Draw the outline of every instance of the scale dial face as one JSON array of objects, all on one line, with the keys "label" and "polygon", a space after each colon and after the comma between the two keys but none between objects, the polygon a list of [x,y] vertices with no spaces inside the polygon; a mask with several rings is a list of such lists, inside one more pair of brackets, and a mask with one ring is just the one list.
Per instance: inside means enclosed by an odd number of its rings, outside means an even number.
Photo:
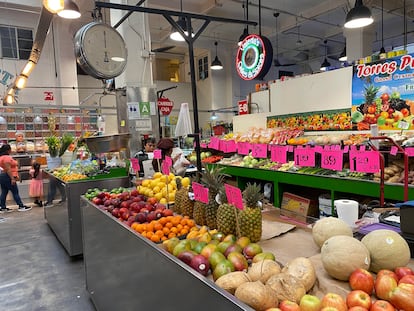
[{"label": "scale dial face", "polygon": [[113,28],[105,23],[97,22],[92,22],[79,29],[74,38],[75,48],[75,52],[79,66],[88,74],[98,79],[110,79],[119,76],[125,69],[127,61],[127,50],[125,42],[120,34]]}]

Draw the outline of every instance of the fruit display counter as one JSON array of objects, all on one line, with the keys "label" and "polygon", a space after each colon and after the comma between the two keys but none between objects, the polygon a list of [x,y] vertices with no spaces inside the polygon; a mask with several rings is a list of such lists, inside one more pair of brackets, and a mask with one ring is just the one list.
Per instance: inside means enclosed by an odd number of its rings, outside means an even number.
[{"label": "fruit display counter", "polygon": [[[64,182],[46,171],[43,171],[50,182],[62,189],[66,199],[52,205],[45,206],[44,211],[44,215],[50,227],[67,252],[69,256],[81,255],[83,250],[82,241],[81,217],[80,206],[80,197],[85,193],[87,189],[94,188],[104,188],[129,187],[130,181],[128,176],[107,179],[85,180],[81,180],[74,182]],[[62,200],[64,198],[62,193]]]},{"label": "fruit display counter", "polygon": [[110,310],[167,310],[178,309],[186,311],[195,310],[254,310],[230,294],[216,286],[212,280],[206,278],[166,251],[149,240],[137,234],[129,227],[113,218],[106,212],[98,208],[82,196],[80,207],[82,217],[83,251],[87,290],[97,310],[101,311]]},{"label": "fruit display counter", "polygon": [[[213,166],[218,165],[223,167],[225,173],[236,178],[239,187],[243,190],[247,182],[254,180],[271,182],[273,184],[274,206],[280,207],[283,193],[290,186],[296,186],[310,188],[318,190],[322,190],[330,193],[331,201],[347,194],[360,195],[375,198],[379,198],[380,194],[380,183],[373,181],[358,179],[323,176],[296,173],[292,172],[285,172],[262,169],[254,168],[248,168],[235,166],[215,164],[209,164]],[[404,188],[402,184],[384,184],[384,199],[400,201],[404,199]],[[409,200],[414,200],[414,188],[409,187]]]}]

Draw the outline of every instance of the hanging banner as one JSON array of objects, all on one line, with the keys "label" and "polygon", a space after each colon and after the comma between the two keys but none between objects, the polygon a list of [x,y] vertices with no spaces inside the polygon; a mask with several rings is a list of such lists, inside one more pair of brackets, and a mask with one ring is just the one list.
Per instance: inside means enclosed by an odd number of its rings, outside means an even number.
[{"label": "hanging banner", "polygon": [[157,104],[159,110],[162,116],[168,116],[171,112],[173,108],[174,104],[174,102],[169,99],[165,97],[162,97],[158,99]]},{"label": "hanging banner", "polygon": [[376,62],[364,64],[359,64],[354,67],[354,73],[352,83],[352,116],[353,128],[359,130],[370,130],[371,124],[377,124],[380,130],[385,130],[414,129],[414,86],[413,82],[414,76],[414,58],[413,54],[408,54]]}]

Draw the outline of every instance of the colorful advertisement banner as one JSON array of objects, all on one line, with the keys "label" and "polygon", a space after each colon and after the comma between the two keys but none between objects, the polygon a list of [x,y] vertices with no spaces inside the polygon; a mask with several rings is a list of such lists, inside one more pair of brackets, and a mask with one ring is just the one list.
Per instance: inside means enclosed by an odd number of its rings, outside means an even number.
[{"label": "colorful advertisement banner", "polygon": [[414,129],[414,58],[413,54],[408,54],[376,62],[364,64],[359,64],[354,67],[354,73],[352,83],[352,121],[355,129],[362,130],[369,130],[372,124],[377,124],[380,130],[385,130]]}]

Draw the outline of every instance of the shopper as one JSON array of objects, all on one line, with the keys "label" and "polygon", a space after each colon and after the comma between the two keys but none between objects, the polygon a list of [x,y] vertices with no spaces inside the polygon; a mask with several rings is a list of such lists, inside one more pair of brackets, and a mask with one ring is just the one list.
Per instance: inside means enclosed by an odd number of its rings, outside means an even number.
[{"label": "shopper", "polygon": [[166,157],[167,156],[171,157],[173,164],[170,171],[177,175],[184,175],[187,167],[190,163],[183,155],[181,149],[177,148],[174,148],[174,141],[170,138],[161,138],[156,147],[161,150],[161,159],[153,159],[152,164],[155,172],[160,172],[161,170],[162,164]]},{"label": "shopper", "polygon": [[53,201],[56,195],[56,190],[58,189],[60,193],[62,199],[58,202],[59,204],[66,201],[66,194],[65,189],[61,182],[57,179],[53,177],[49,179],[49,183],[47,199],[46,203],[44,205],[45,207],[53,205]]},{"label": "shopper", "polygon": [[43,205],[42,201],[43,195],[43,173],[41,167],[39,163],[34,161],[32,165],[32,167],[29,171],[29,173],[31,177],[31,179],[29,187],[29,195],[35,199],[34,202],[37,206],[42,207]]},{"label": "shopper", "polygon": [[9,191],[11,191],[14,200],[18,206],[18,211],[27,211],[31,209],[31,207],[24,205],[20,197],[18,189],[17,184],[16,184],[19,179],[18,172],[18,165],[17,161],[10,156],[11,148],[9,144],[5,144],[0,147],[0,166],[1,170],[0,177],[1,192],[0,199],[0,213],[9,212],[13,210],[6,207],[6,198]]},{"label": "shopper", "polygon": [[147,139],[144,142],[144,146],[143,150],[140,151],[134,156],[138,159],[140,168],[139,175],[140,177],[144,177],[145,175],[143,162],[148,160],[152,160],[153,158],[153,152],[156,146],[156,142],[155,138],[152,137]]}]

